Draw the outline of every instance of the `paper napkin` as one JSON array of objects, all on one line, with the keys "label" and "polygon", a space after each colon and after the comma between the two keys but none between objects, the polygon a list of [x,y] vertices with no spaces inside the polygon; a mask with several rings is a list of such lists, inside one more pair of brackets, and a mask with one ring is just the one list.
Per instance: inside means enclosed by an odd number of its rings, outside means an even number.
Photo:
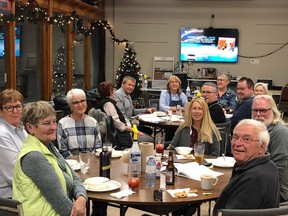
[{"label": "paper napkin", "polygon": [[135,192],[129,189],[126,189],[115,193],[111,193],[110,196],[114,197],[119,199],[127,196],[130,195],[134,194]]}]

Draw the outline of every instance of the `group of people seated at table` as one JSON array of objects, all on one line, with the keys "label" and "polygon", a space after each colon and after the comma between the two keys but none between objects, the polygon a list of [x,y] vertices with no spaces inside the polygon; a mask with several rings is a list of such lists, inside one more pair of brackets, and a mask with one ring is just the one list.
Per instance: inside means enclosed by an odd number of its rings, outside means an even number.
[{"label": "group of people seated at table", "polygon": [[[25,215],[32,215],[36,213],[40,215],[85,215],[87,196],[86,191],[80,178],[64,159],[85,150],[93,151],[102,146],[102,141],[99,124],[94,118],[86,114],[87,106],[85,92],[80,89],[71,89],[67,94],[67,101],[72,114],[62,117],[57,126],[55,109],[47,102],[41,101],[28,103],[23,108],[23,96],[18,91],[7,89],[0,93],[0,128],[2,132],[0,138],[0,157],[2,158],[0,166],[0,196],[15,199],[22,203]],[[215,104],[221,104],[223,112],[233,112],[231,120],[233,125],[231,141],[231,152],[236,161],[229,183],[223,190],[215,206],[213,214],[217,215],[218,210],[224,208],[238,208],[242,209],[279,207],[279,202],[288,201],[288,130],[281,118],[275,102],[262,85],[255,85],[255,94],[253,80],[243,76],[237,83],[237,99],[227,86],[229,82],[228,74],[219,74],[217,78],[217,86],[210,83],[204,84],[201,89],[203,97],[194,98],[189,102],[182,98],[184,93],[177,90],[181,85],[181,81],[171,76],[167,84],[167,91],[163,91],[164,98],[175,101],[168,104],[171,108],[181,105],[184,111],[184,120],[176,131],[168,148],[173,149],[178,145],[191,146],[197,142],[205,142],[205,154],[219,157],[219,143],[221,137],[212,117],[212,110],[208,107]],[[101,97],[100,108],[103,112],[112,117],[115,126],[119,133],[128,134],[123,136],[128,142],[123,148],[131,148],[131,117],[141,112],[153,113],[156,108],[135,109],[132,104],[130,93],[134,91],[136,79],[130,77],[123,78],[122,87],[115,92],[113,85],[108,82],[99,83],[99,92]],[[107,215],[107,205],[93,202],[93,215]],[[149,137],[149,129],[146,133],[140,132],[140,138]],[[225,98],[234,98],[235,102],[223,102]],[[56,138],[58,142],[59,150],[52,143]],[[256,96],[256,86],[261,94]]]}]

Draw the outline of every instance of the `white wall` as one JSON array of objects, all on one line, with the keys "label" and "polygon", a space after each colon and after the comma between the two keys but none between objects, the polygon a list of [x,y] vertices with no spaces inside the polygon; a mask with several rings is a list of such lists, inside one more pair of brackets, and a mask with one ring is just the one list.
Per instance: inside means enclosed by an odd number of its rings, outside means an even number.
[{"label": "white wall", "polygon": [[[288,42],[288,0],[193,0],[106,0],[106,18],[113,27],[115,34],[118,39],[127,39],[134,42],[134,48],[137,53],[137,59],[142,68],[142,72],[151,76],[153,67],[153,56],[171,56],[175,58],[175,61],[179,61],[180,41],[180,27],[210,27],[211,23],[211,14],[215,14],[214,23],[214,28],[238,28],[240,33],[239,38],[239,54],[243,56],[250,56],[255,59],[259,59],[259,64],[251,64],[251,59],[239,58],[238,63],[234,64],[211,63],[201,64],[199,63],[189,64],[189,73],[194,73],[198,68],[207,67],[214,67],[221,71],[230,71],[233,76],[247,76],[251,78],[256,82],[258,78],[269,78],[273,79],[273,86],[285,85],[288,81],[288,46],[266,57],[261,58],[257,57],[267,54],[276,50]],[[106,76],[108,81],[113,81],[124,52],[124,45],[113,44],[107,35],[106,68]]]}]

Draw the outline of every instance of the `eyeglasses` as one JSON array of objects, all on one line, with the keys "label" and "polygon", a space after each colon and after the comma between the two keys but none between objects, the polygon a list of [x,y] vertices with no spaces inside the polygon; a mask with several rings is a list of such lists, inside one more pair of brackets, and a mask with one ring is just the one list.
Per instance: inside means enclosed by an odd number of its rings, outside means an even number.
[{"label": "eyeglasses", "polygon": [[6,109],[7,112],[11,112],[15,109],[18,111],[22,111],[23,107],[21,104],[20,104],[13,106],[11,105],[3,107],[5,109]]},{"label": "eyeglasses", "polygon": [[264,114],[268,111],[272,109],[270,108],[268,109],[252,109],[253,114],[254,113],[258,113],[259,111],[260,114]]},{"label": "eyeglasses", "polygon": [[82,104],[86,102],[86,99],[83,99],[79,101],[75,101],[71,102],[73,106],[74,105],[79,105],[81,103]]},{"label": "eyeglasses", "polygon": [[215,92],[205,91],[201,91],[201,94],[208,94],[217,93]]},{"label": "eyeglasses", "polygon": [[251,137],[247,136],[240,137],[236,135],[233,135],[231,140],[235,142],[235,141],[239,140],[246,144],[250,144],[249,143],[258,141],[260,140],[253,140]]}]

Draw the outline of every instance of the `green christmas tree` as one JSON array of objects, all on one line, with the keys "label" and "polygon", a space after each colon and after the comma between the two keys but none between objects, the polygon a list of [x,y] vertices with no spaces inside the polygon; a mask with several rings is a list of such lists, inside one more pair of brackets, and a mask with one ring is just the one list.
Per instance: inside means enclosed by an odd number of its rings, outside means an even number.
[{"label": "green christmas tree", "polygon": [[[65,48],[61,43],[57,51],[57,55],[55,61],[53,65],[53,94],[55,97],[58,96],[62,96],[66,94],[66,72],[65,53]],[[82,77],[83,76],[77,76],[78,74],[75,66],[74,65],[74,60],[72,61],[73,67],[73,88],[83,88],[84,84]]]},{"label": "green christmas tree", "polygon": [[131,44],[127,43],[126,44],[125,50],[124,52],[121,63],[116,73],[115,84],[115,86],[117,89],[121,87],[121,83],[124,77],[126,76],[130,76],[135,78],[136,80],[136,85],[134,90],[131,95],[133,101],[134,100],[138,100],[140,96],[141,92],[143,78],[143,74],[140,72],[141,68],[141,67],[137,60],[136,56],[136,52],[133,48]]}]

